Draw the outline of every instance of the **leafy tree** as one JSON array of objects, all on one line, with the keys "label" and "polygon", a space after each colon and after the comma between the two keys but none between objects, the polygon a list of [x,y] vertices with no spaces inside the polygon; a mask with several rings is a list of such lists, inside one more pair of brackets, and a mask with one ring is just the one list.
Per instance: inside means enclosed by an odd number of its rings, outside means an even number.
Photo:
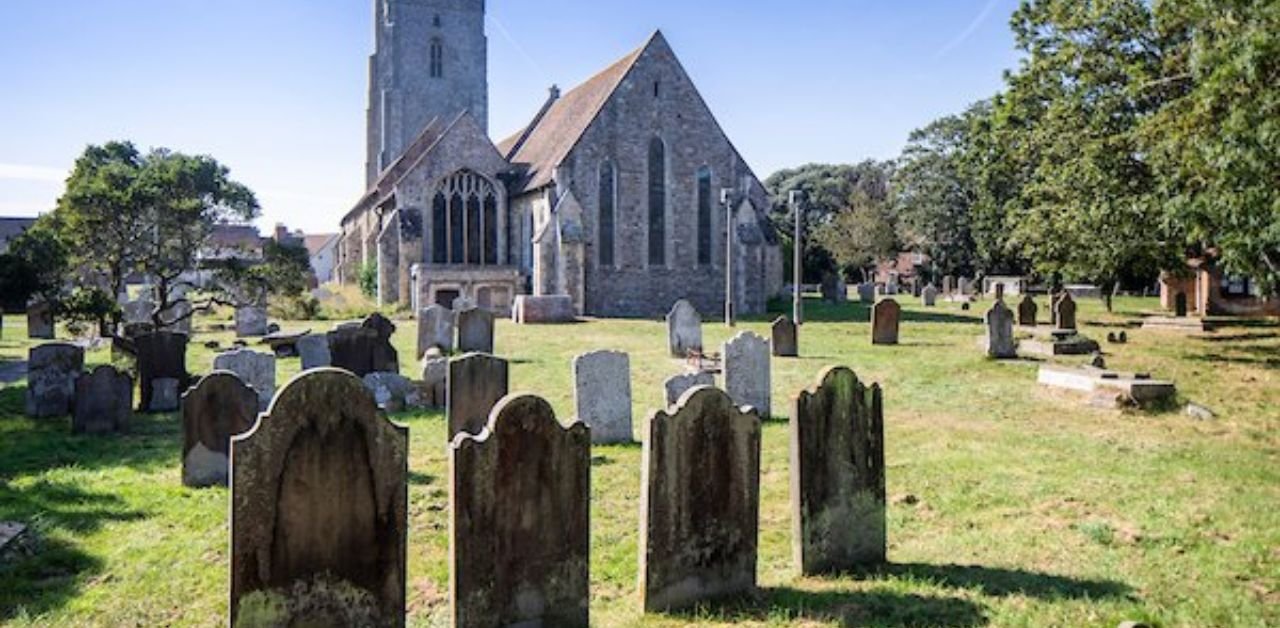
[{"label": "leafy tree", "polygon": [[35,224],[17,237],[10,243],[8,251],[0,261],[0,293],[5,294],[6,307],[23,308],[33,296],[49,304],[56,312],[60,311],[66,286],[65,278],[68,269],[69,251],[60,238],[50,218],[46,216],[37,220]]},{"label": "leafy tree", "polygon": [[894,220],[886,200],[872,198],[857,190],[850,199],[847,209],[838,212],[826,222],[815,229],[814,238],[816,243],[832,253],[842,269],[846,271],[859,270],[863,281],[868,281],[877,262],[893,255],[899,250]]},{"label": "leafy tree", "polygon": [[974,269],[976,248],[971,231],[970,220],[976,194],[975,183],[965,168],[965,160],[969,147],[969,123],[967,114],[942,118],[912,132],[895,171],[891,188],[892,200],[899,222],[900,236],[907,247],[929,254],[935,274],[967,274]]},{"label": "leafy tree", "polygon": [[366,262],[359,267],[358,272],[358,284],[363,295],[367,298],[372,299],[376,298],[378,290],[378,268],[376,264]]}]

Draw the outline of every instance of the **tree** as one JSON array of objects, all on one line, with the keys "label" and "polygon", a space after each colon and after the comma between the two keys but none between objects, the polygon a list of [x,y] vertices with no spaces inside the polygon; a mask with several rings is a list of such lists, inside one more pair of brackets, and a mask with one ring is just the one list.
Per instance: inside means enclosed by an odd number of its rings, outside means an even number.
[{"label": "tree", "polygon": [[899,250],[894,221],[886,199],[876,200],[857,190],[849,200],[847,209],[838,212],[825,223],[815,229],[814,238],[816,243],[831,252],[843,271],[859,269],[863,281],[870,281],[870,272],[878,261],[893,256]]},{"label": "tree", "polygon": [[69,254],[67,247],[60,238],[50,218],[46,216],[37,220],[35,224],[10,242],[8,253],[0,257],[0,294],[4,294],[4,307],[23,308],[33,296],[48,304],[56,313],[60,311],[65,293]]},{"label": "tree", "polygon": [[975,183],[965,168],[966,154],[969,150],[969,122],[967,114],[939,118],[925,127],[912,132],[895,171],[891,185],[892,202],[899,221],[900,237],[906,246],[929,255],[935,274],[967,274],[974,270],[976,248],[970,228],[971,215],[976,196]]}]

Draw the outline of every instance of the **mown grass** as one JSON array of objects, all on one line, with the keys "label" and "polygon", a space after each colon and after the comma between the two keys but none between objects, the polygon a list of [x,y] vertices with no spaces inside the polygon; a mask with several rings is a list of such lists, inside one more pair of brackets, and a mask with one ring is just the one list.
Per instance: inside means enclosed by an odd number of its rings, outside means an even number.
[{"label": "mown grass", "polygon": [[[1181,397],[1211,407],[1217,420],[1197,422],[1176,411],[1123,413],[1085,407],[1080,397],[1038,387],[1034,361],[990,362],[976,349],[981,303],[970,313],[948,303],[926,311],[908,300],[900,347],[872,347],[865,307],[810,304],[798,359],[773,360],[773,418],[764,427],[758,595],[677,615],[641,616],[636,588],[640,446],[600,447],[593,452],[592,561],[593,624],[604,626],[763,625],[880,626],[944,625],[1111,626],[1129,618],[1166,626],[1280,625],[1280,326],[1267,323],[1237,324],[1204,339],[1129,329],[1129,345],[1106,345],[1110,366],[1176,379]],[[26,521],[39,532],[36,553],[0,565],[0,623],[16,625],[217,625],[225,623],[228,539],[226,490],[188,490],[179,484],[180,429],[173,416],[139,417],[126,437],[72,437],[66,420],[32,421],[21,416],[24,385],[20,382],[0,388],[0,520]],[[844,364],[885,387],[891,565],[839,578],[799,578],[791,565],[786,421],[791,397],[828,364]],[[665,327],[661,322],[608,320],[558,327],[499,326],[497,351],[513,361],[513,388],[546,396],[563,420],[571,416],[570,358],[581,352],[604,347],[631,353],[636,427],[663,402],[661,381],[682,367],[665,355]],[[447,464],[443,418],[438,412],[394,416],[411,428],[409,600],[411,625],[446,625],[448,601]],[[1083,304],[1085,331],[1099,340],[1155,301],[1123,298],[1112,316],[1092,302]],[[28,347],[19,317],[7,317],[0,361],[22,356]],[[231,343],[226,332],[201,336],[188,357],[193,371],[208,371],[213,352],[201,346],[209,338]],[[412,371],[413,322],[402,322],[395,338],[406,374]],[[709,320],[704,329],[710,347],[727,339],[730,330]],[[280,363],[281,383],[299,369],[295,359]],[[764,334],[768,324],[761,318],[738,326]],[[89,361],[106,361],[100,350]]]}]

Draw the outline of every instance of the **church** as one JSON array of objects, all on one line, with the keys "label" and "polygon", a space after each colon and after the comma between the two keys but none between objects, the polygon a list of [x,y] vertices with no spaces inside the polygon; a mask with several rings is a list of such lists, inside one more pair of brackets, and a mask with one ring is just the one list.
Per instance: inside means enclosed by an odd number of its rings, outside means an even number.
[{"label": "church", "polygon": [[378,302],[418,309],[434,303],[448,306],[460,297],[505,316],[517,295],[569,295],[578,314],[603,317],[652,317],[666,312],[677,299],[687,299],[706,315],[723,311],[729,254],[736,312],[764,313],[767,301],[782,291],[782,254],[763,186],[731,143],[661,33],[572,90],[554,88],[526,126],[495,144],[488,130],[487,47],[484,0],[375,0],[375,51],[369,63],[366,193],[342,220],[337,269],[339,282],[356,283],[362,272],[376,272]]}]

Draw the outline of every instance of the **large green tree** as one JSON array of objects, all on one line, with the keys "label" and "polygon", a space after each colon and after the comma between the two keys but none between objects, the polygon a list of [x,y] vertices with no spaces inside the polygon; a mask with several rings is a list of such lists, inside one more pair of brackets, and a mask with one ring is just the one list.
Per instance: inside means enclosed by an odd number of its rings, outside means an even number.
[{"label": "large green tree", "polygon": [[831,252],[843,273],[847,276],[853,271],[858,271],[862,281],[870,281],[875,266],[878,261],[892,257],[899,249],[895,220],[886,198],[872,198],[860,189],[852,194],[845,208],[837,212],[822,224],[815,228],[813,237],[816,244]]}]

